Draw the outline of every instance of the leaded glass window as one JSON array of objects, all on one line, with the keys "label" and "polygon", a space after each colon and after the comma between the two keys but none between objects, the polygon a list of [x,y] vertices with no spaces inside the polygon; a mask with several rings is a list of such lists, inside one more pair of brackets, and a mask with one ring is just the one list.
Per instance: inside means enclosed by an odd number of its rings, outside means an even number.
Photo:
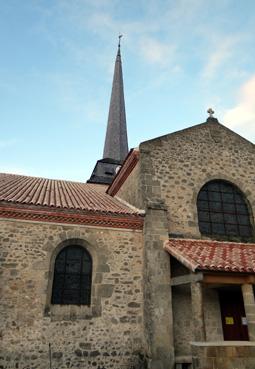
[{"label": "leaded glass window", "polygon": [[250,221],[250,215],[244,196],[238,188],[232,184],[225,181],[215,180],[204,185],[198,194],[197,203],[199,227],[201,233],[207,235],[215,235],[233,237],[237,237],[246,239],[252,237],[252,229]]},{"label": "leaded glass window", "polygon": [[58,254],[55,261],[54,276],[52,294],[52,304],[67,304],[86,305],[90,305],[91,295],[92,260],[90,255],[84,248],[75,245],[66,247]]}]

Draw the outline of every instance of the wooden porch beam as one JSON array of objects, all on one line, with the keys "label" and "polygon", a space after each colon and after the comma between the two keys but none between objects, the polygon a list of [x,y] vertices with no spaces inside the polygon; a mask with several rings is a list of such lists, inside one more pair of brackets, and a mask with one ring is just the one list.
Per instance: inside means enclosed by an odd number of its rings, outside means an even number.
[{"label": "wooden porch beam", "polygon": [[208,284],[234,284],[238,285],[247,284],[255,284],[255,275],[237,275],[229,274],[231,275],[213,274],[204,274],[203,281],[203,283]]}]

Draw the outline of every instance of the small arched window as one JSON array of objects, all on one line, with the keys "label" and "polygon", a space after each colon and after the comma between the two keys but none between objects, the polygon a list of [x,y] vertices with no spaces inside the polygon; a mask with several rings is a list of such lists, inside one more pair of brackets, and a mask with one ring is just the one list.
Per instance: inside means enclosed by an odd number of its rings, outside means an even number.
[{"label": "small arched window", "polygon": [[90,305],[91,295],[92,260],[90,255],[83,247],[74,245],[75,246],[68,246],[61,250],[57,256],[55,261],[54,274],[52,293],[52,298],[51,300],[52,304],[67,304],[86,305]]},{"label": "small arched window", "polygon": [[243,193],[234,185],[228,182],[220,180],[215,180],[207,183],[203,186],[198,195],[197,203],[199,227],[201,234],[210,235],[215,235],[231,237],[238,237],[243,239],[252,237],[252,227],[250,221],[250,215]]}]

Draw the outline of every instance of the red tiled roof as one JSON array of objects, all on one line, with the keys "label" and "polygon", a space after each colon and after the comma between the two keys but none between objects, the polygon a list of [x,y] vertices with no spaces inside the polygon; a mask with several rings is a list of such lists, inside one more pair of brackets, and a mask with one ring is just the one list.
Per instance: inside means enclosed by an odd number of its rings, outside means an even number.
[{"label": "red tiled roof", "polygon": [[255,273],[255,244],[250,244],[226,242],[222,242],[207,240],[170,239],[164,243],[164,249],[184,265],[194,272],[198,270],[209,271],[236,272]]},{"label": "red tiled roof", "polygon": [[102,191],[103,186],[92,184],[60,180],[56,180],[18,175],[0,173],[0,203],[8,203],[13,206],[22,204],[39,206],[71,210],[81,210],[104,213],[131,215],[138,215],[139,211],[125,204],[105,193],[106,186]]}]

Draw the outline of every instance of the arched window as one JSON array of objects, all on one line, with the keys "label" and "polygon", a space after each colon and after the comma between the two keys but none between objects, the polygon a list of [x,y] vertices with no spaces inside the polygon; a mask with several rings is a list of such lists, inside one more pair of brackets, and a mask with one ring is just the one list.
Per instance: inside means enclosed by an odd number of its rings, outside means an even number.
[{"label": "arched window", "polygon": [[74,245],[75,246],[68,246],[61,250],[57,256],[55,262],[54,275],[52,293],[52,304],[67,304],[86,305],[90,305],[91,289],[92,263],[92,259],[89,253],[82,247]]},{"label": "arched window", "polygon": [[232,184],[228,182],[220,180],[215,180],[207,183],[203,186],[198,195],[197,202],[199,228],[201,233],[207,235],[217,235],[230,237],[238,237],[243,239],[252,237],[252,229],[250,221],[250,216],[244,196],[238,188]]}]

